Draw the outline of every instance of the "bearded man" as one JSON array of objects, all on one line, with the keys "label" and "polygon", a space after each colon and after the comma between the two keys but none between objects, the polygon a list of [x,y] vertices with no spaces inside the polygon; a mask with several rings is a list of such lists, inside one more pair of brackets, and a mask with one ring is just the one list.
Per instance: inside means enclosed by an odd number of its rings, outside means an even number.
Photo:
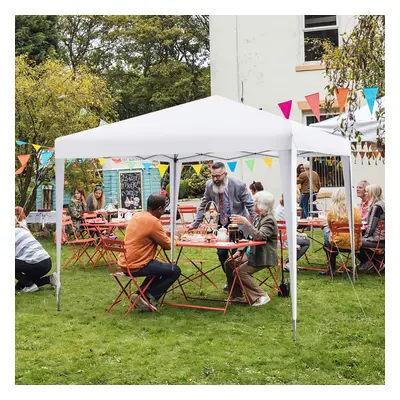
[{"label": "bearded man", "polygon": [[[254,210],[254,202],[246,183],[230,177],[228,178],[225,164],[221,162],[215,162],[211,168],[211,179],[206,182],[205,192],[197,211],[197,213],[192,224],[187,227],[189,231],[197,228],[203,220],[203,217],[208,203],[214,201],[218,208],[219,216],[219,227],[227,227],[229,223],[229,219],[231,215],[240,215],[249,219],[249,214],[253,221],[258,217]],[[227,249],[217,249],[218,256],[222,269],[229,255]],[[227,285],[226,283],[223,290],[227,290]],[[239,226],[240,231],[244,226]]]}]

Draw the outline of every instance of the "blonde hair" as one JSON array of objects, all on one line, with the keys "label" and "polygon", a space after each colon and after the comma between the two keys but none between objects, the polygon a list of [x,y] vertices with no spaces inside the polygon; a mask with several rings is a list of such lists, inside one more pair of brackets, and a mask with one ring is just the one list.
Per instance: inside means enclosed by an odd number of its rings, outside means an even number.
[{"label": "blonde hair", "polygon": [[[99,188],[95,189],[93,192],[93,205],[95,210],[98,210],[104,208],[105,201],[104,190]],[[100,199],[98,200],[95,195],[95,192],[101,190],[102,194]]]},{"label": "blonde hair", "polygon": [[370,184],[364,189],[368,192],[369,198],[369,206],[370,206],[376,203],[376,202],[380,200],[384,200],[382,189],[378,184]]},{"label": "blonde hair", "polygon": [[333,217],[333,219],[344,219],[348,217],[348,210],[346,200],[345,190],[344,188],[340,188],[337,192],[332,195],[332,205],[330,211]]}]

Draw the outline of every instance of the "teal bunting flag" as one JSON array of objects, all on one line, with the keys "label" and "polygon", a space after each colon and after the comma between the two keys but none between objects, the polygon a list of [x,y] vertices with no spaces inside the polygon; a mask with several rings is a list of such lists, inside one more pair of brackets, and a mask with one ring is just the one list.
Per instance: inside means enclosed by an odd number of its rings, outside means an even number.
[{"label": "teal bunting flag", "polygon": [[43,151],[41,154],[41,168],[43,168],[52,156],[55,153],[51,151]]},{"label": "teal bunting flag", "polygon": [[150,162],[142,162],[142,165],[145,169],[149,169],[152,165],[152,163]]},{"label": "teal bunting flag", "polygon": [[233,161],[231,162],[227,162],[227,164],[229,168],[232,171],[230,172],[235,172],[236,167],[237,165],[237,161]]},{"label": "teal bunting flag", "polygon": [[27,142],[17,140],[16,143],[17,145],[22,146],[20,145],[29,144]]},{"label": "teal bunting flag", "polygon": [[366,100],[372,116],[373,113],[373,110],[375,101],[378,93],[379,87],[364,87],[363,89]]}]

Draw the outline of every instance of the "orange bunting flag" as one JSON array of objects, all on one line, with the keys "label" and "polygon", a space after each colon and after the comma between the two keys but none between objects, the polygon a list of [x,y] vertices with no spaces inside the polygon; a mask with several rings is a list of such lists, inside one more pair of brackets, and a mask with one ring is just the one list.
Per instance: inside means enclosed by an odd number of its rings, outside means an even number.
[{"label": "orange bunting flag", "polygon": [[349,88],[340,88],[336,90],[336,96],[339,107],[339,114],[341,114],[342,113],[345,106],[349,90]]},{"label": "orange bunting flag", "polygon": [[200,175],[201,167],[202,169],[202,164],[193,164],[195,165],[191,165],[197,174],[198,175]]},{"label": "orange bunting flag", "polygon": [[28,155],[19,155],[18,158],[21,164],[21,166],[15,173],[15,174],[19,174],[22,173],[26,166],[29,160],[30,156],[30,154],[26,154]]},{"label": "orange bunting flag", "polygon": [[35,148],[36,152],[37,150],[38,152],[41,147],[41,145],[33,144],[31,145]]},{"label": "orange bunting flag", "polygon": [[272,158],[265,158],[263,159],[266,164],[267,164],[268,168],[271,168],[272,164]]},{"label": "orange bunting flag", "polygon": [[182,172],[185,166],[183,164],[181,167],[181,172]]},{"label": "orange bunting flag", "polygon": [[161,179],[165,174],[165,173],[167,170],[169,166],[169,164],[158,164],[158,168],[160,173]]},{"label": "orange bunting flag", "polygon": [[320,109],[319,98],[319,94],[318,92],[313,94],[305,96],[306,99],[317,119],[320,123]]}]

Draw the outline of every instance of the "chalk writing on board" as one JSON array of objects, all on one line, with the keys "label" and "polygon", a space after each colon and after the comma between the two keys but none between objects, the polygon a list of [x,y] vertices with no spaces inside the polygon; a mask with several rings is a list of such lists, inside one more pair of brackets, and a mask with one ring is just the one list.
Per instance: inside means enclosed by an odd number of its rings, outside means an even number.
[{"label": "chalk writing on board", "polygon": [[120,195],[121,207],[128,209],[143,209],[142,198],[142,175],[141,171],[132,171],[130,172],[120,172],[119,176],[120,178]]}]

